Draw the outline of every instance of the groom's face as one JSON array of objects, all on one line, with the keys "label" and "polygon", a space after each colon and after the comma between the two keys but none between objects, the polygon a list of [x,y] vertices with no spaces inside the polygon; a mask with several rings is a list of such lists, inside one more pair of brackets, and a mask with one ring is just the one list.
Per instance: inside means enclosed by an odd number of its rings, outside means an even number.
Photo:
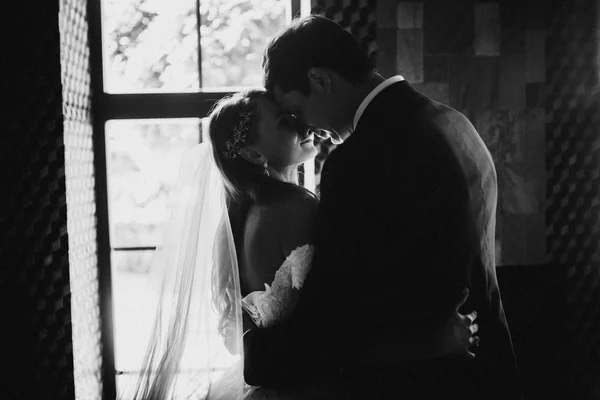
[{"label": "groom's face", "polygon": [[311,107],[310,96],[305,95],[299,91],[293,90],[285,93],[279,86],[275,86],[273,93],[276,101],[283,112],[293,114],[308,124],[316,126],[315,122],[317,122],[313,111],[313,107]]},{"label": "groom's face", "polygon": [[275,86],[273,92],[274,97],[283,112],[294,114],[299,119],[307,124],[330,132],[334,139],[342,140],[335,128],[330,116],[335,114],[329,105],[332,99],[328,98],[325,93],[321,92],[316,93],[312,89],[308,96],[299,91],[293,90],[285,93],[279,86]]}]

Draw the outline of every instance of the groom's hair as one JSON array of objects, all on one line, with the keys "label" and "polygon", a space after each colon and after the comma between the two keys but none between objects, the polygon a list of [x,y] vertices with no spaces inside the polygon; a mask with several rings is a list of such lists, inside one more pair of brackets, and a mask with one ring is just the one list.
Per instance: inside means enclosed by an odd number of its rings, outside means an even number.
[{"label": "groom's hair", "polygon": [[304,18],[294,20],[291,25],[276,35],[270,42],[265,51],[263,60],[264,80],[264,85],[268,92],[272,92],[276,84],[284,93],[295,89],[306,95],[310,93],[308,70],[314,67],[327,68],[335,72],[352,84],[363,83],[374,68],[372,62],[358,41],[349,32],[333,21],[324,17],[316,15],[312,15]]}]

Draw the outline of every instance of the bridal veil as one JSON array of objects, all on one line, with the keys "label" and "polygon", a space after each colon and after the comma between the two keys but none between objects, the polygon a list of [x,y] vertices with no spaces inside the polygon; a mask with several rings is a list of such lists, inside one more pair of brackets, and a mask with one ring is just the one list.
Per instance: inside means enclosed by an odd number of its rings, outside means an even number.
[{"label": "bridal veil", "polygon": [[243,362],[241,293],[237,257],[227,210],[224,183],[213,157],[211,145],[203,142],[187,153],[182,161],[174,195],[176,200],[162,244],[157,248],[152,265],[151,280],[158,293],[154,326],[137,383],[124,398],[140,400],[244,398],[244,385],[242,369]]}]

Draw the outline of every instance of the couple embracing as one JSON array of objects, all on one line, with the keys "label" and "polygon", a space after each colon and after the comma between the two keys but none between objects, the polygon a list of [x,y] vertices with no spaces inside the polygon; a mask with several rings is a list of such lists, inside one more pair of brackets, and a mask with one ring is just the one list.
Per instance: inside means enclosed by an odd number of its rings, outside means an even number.
[{"label": "couple embracing", "polygon": [[[521,399],[516,361],[496,279],[494,245],[497,181],[492,158],[476,130],[464,115],[417,92],[400,76],[385,78],[378,74],[354,37],[332,21],[316,15],[296,20],[272,40],[264,55],[265,89],[239,92],[218,102],[210,114],[209,143],[197,146],[182,163],[181,173],[187,177],[181,192],[181,213],[175,210],[171,230],[162,249],[163,291],[152,337],[134,397],[146,399],[187,398],[230,399]],[[318,197],[298,184],[298,166],[316,157],[315,137],[338,144],[323,164]],[[185,395],[173,389],[188,371],[204,371],[206,379],[188,379]],[[214,349],[225,349],[218,358]]]}]

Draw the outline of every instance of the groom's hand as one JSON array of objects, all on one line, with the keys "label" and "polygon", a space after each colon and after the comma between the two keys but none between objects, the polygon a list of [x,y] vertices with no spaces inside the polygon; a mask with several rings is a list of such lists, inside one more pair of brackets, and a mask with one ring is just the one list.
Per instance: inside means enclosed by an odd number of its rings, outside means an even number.
[{"label": "groom's hand", "polygon": [[453,311],[442,333],[442,346],[441,351],[443,356],[462,356],[471,359],[475,358],[475,354],[470,349],[479,345],[479,337],[474,335],[478,330],[478,325],[474,323],[478,315],[475,311],[465,315],[459,313],[459,309],[464,305],[468,298],[469,294],[468,287],[463,292],[463,296]]}]

